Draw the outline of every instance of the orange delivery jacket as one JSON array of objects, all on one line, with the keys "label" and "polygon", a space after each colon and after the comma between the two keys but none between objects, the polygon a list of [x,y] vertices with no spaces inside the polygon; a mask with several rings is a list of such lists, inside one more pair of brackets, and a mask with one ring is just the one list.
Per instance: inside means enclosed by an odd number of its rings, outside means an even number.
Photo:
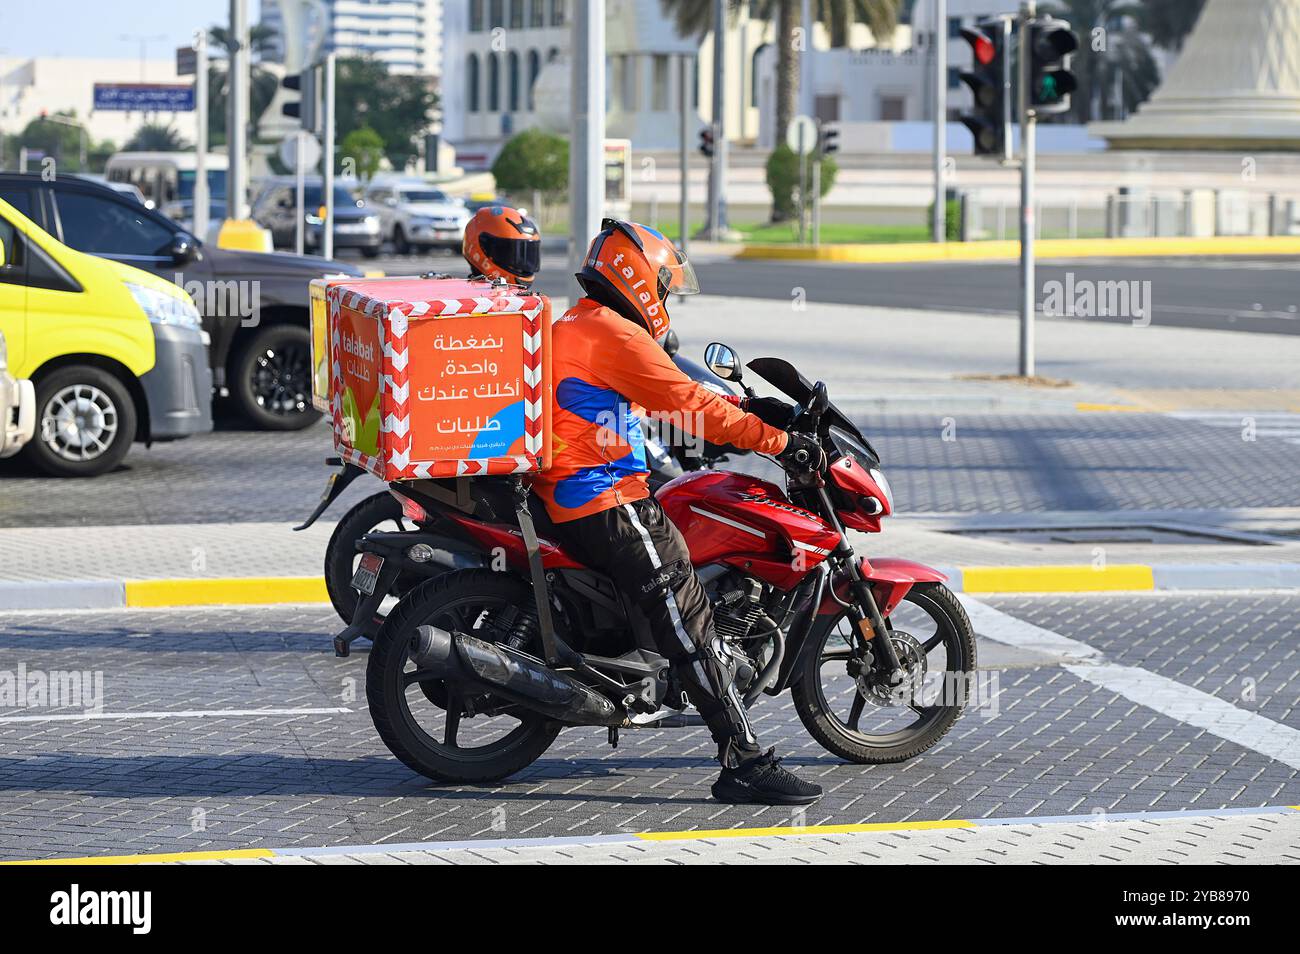
[{"label": "orange delivery jacket", "polygon": [[553,521],[569,521],[651,496],[639,409],[672,415],[671,420],[697,438],[767,454],[778,454],[786,447],[787,435],[694,381],[680,370],[646,330],[585,296],[553,323],[551,352],[553,389],[552,465],[537,476],[531,488],[542,498]]}]

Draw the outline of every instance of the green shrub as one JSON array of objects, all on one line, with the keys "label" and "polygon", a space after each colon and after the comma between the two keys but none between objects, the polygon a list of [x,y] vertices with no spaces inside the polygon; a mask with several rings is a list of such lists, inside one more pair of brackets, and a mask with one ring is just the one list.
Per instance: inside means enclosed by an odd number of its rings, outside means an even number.
[{"label": "green shrub", "polygon": [[[773,150],[766,163],[766,181],[772,196],[773,206],[772,222],[779,222],[795,217],[797,211],[795,191],[799,178],[799,157],[789,146],[783,143]],[[820,194],[824,198],[834,185],[839,167],[831,157],[822,159]],[[810,155],[805,167],[806,175],[805,192],[811,192],[814,160]]]},{"label": "green shrub", "polygon": [[[948,199],[945,203],[945,235],[947,241],[961,241],[961,202],[957,199]],[[927,208],[927,227],[933,220],[934,205],[932,201]]]},{"label": "green shrub", "polygon": [[568,187],[569,143],[562,136],[536,129],[519,132],[505,144],[491,167],[499,191],[516,195],[525,195],[535,190],[545,193],[563,192]]}]

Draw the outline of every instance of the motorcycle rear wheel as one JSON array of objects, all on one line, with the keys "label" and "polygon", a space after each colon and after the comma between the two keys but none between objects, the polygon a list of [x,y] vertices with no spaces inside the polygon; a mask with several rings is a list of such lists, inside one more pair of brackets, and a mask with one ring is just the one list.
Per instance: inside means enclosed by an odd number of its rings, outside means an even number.
[{"label": "motorcycle rear wheel", "polygon": [[[449,573],[416,586],[390,612],[372,647],[367,668],[366,690],[372,720],[387,748],[412,770],[438,782],[479,783],[498,781],[527,768],[549,748],[563,726],[517,706],[499,705],[483,694],[464,695],[442,680],[412,681],[415,665],[409,661],[409,642],[417,627],[426,624],[491,640],[494,632],[481,626],[488,613],[507,606],[526,606],[533,597],[527,583],[501,573],[472,569]],[[427,716],[441,709],[443,722],[440,739],[429,732]],[[519,724],[510,729],[509,719]],[[483,710],[497,708],[495,715]]]},{"label": "motorcycle rear wheel", "polygon": [[[882,705],[870,701],[857,680],[846,671],[849,660],[848,619],[843,611],[818,623],[805,648],[805,661],[790,690],[796,712],[811,735],[827,750],[846,760],[860,764],[898,763],[916,757],[938,743],[954,725],[965,706],[965,692],[977,664],[974,632],[964,608],[947,587],[935,583],[915,585],[890,616],[896,647],[900,641],[899,632],[906,632],[924,652],[931,672],[950,673],[961,692],[939,697],[950,705]],[[847,716],[839,715],[846,697],[849,701]],[[865,731],[860,722],[866,712],[869,727]],[[946,693],[950,685],[946,679],[942,686]]]},{"label": "motorcycle rear wheel", "polygon": [[[361,554],[356,550],[356,542],[367,533],[377,530],[398,531],[412,530],[415,526],[404,520],[400,503],[388,491],[382,491],[364,499],[351,508],[337,524],[328,544],[324,562],[326,589],[332,605],[344,623],[352,623],[360,596],[350,583]],[[399,598],[421,578],[403,574],[394,584],[392,595]]]}]

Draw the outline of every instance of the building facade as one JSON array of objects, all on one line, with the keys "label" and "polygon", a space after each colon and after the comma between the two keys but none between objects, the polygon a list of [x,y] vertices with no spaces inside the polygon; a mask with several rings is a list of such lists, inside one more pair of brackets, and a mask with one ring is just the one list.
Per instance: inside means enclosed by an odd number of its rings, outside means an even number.
[{"label": "building facade", "polygon": [[[177,76],[174,58],[145,60],[50,57],[24,58],[0,57],[0,131],[11,135],[21,133],[29,123],[45,114],[71,113],[86,128],[89,139],[96,144],[108,140],[120,147],[145,123],[155,123],[174,128],[183,139],[192,143],[197,135],[196,113],[192,112],[152,113],[93,110],[95,83],[147,83],[190,84],[194,78]],[[5,167],[14,168],[14,156],[4,156]]]},{"label": "building facade", "polygon": [[[285,21],[279,5],[294,2],[312,8],[311,15],[324,21],[324,47],[343,56],[371,56],[383,63],[393,72],[438,75],[442,67],[442,0],[295,0],[263,0],[261,23],[282,37]],[[274,45],[282,58],[284,46],[282,40]]]}]

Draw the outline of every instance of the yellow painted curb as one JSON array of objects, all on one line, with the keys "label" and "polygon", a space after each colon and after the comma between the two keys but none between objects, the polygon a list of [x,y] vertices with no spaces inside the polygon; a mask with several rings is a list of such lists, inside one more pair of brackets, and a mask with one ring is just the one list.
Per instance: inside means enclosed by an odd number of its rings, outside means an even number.
[{"label": "yellow painted curb", "polygon": [[1097,568],[1090,565],[1074,566],[966,567],[961,568],[962,591],[968,593],[1071,592],[1106,591],[1147,591],[1155,589],[1153,570],[1150,566],[1115,564]]},{"label": "yellow painted curb", "polygon": [[255,577],[246,578],[137,580],[125,582],[125,605],[129,607],[151,607],[195,605],[305,603],[325,602],[329,597],[322,577]]},{"label": "yellow painted curb", "polygon": [[132,855],[4,861],[0,865],[55,866],[78,865],[119,865],[189,861],[246,859],[275,857],[275,853],[268,849],[234,849],[222,850]]},{"label": "yellow painted curb", "polygon": [[1141,406],[1082,402],[1076,402],[1075,408],[1077,412],[1096,412],[1103,413],[1118,412],[1141,413],[1152,413],[1152,409]]},{"label": "yellow painted curb", "polygon": [[844,834],[865,832],[970,828],[977,827],[973,822],[962,820],[943,820],[893,823],[874,823],[835,825],[817,825],[798,827],[738,828],[715,830],[699,830],[668,832],[648,832],[636,834],[639,839],[650,841],[685,840],[707,840],[734,837],[757,837],[791,835]]},{"label": "yellow painted curb", "polygon": [[[736,253],[735,258],[870,263],[901,263],[908,262],[1016,260],[1019,256],[1019,243],[1015,241],[977,241],[944,243],[853,244],[810,246],[747,244]],[[1141,257],[1240,255],[1300,255],[1300,236],[1244,237],[1093,239],[1044,239],[1035,243],[1036,258]]]}]

